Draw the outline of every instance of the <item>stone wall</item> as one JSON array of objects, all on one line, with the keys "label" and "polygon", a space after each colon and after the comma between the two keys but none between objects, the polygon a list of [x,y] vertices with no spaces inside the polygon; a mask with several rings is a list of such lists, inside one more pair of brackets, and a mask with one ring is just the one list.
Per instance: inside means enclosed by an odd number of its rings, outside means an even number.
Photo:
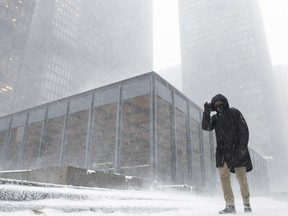
[{"label": "stone wall", "polygon": [[69,166],[65,167],[56,167],[40,169],[33,170],[13,171],[4,171],[0,172],[0,178],[14,179],[21,180],[36,182],[46,183],[50,183],[64,185],[68,185],[90,187],[94,187],[116,189],[148,189],[155,186],[155,181],[148,179],[123,175],[91,170]]}]

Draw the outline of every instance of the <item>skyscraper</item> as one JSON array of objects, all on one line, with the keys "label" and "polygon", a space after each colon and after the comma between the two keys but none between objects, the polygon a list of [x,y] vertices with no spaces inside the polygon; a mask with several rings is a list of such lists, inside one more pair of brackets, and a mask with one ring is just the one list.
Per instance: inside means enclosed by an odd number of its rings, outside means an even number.
[{"label": "skyscraper", "polygon": [[212,97],[218,93],[222,93],[228,98],[230,105],[240,109],[247,121],[250,131],[250,145],[260,153],[269,155],[273,154],[273,150],[277,144],[279,136],[274,129],[277,127],[275,123],[278,114],[275,105],[274,83],[272,71],[272,67],[267,44],[258,0],[243,0],[239,1],[221,0],[205,1],[207,0],[179,0],[181,51],[183,78],[183,92],[202,107],[206,101],[210,101]]},{"label": "skyscraper", "polygon": [[8,0],[4,0],[0,2],[0,68],[0,115],[3,115],[9,112],[10,104],[12,100],[13,92],[16,86],[16,82],[18,78],[18,74],[24,54],[28,33],[30,29],[31,22],[35,5],[35,1]]},{"label": "skyscraper", "polygon": [[[75,0],[55,0],[51,1],[35,0],[33,6],[28,9],[32,19],[26,22],[29,30],[20,32],[27,38],[21,44],[21,50],[23,54],[20,58],[20,64],[17,71],[17,77],[14,81],[15,85],[12,104],[9,111],[15,111],[33,106],[57,99],[115,81],[152,70],[152,0],[147,1],[143,0],[138,1],[126,0],[117,1],[107,0],[89,0],[85,1]],[[11,0],[6,2],[11,5],[30,2],[26,1]],[[15,33],[7,31],[4,35],[9,38]],[[15,50],[15,46],[7,46],[7,50]],[[3,11],[7,10],[3,4]]]}]

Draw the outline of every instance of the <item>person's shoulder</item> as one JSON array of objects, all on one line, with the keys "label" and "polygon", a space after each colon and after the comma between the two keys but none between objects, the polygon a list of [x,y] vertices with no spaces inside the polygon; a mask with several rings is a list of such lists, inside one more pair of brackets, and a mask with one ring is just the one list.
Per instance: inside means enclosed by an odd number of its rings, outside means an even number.
[{"label": "person's shoulder", "polygon": [[234,112],[240,112],[237,108],[233,107],[230,107],[229,109]]},{"label": "person's shoulder", "polygon": [[229,108],[230,112],[234,113],[232,114],[237,114],[242,115],[240,111],[236,108],[232,107]]}]

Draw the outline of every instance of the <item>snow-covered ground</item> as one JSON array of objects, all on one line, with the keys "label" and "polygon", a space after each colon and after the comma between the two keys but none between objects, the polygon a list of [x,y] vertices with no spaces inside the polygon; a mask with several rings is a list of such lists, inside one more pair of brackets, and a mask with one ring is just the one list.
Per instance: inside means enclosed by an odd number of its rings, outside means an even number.
[{"label": "snow-covered ground", "polygon": [[[9,184],[0,184],[0,216],[16,216],[46,215],[61,216],[65,215],[70,216],[90,216],[94,215],[107,216],[113,215],[122,216],[134,215],[145,216],[193,216],[191,215],[203,216],[218,215],[218,211],[224,207],[224,202],[221,196],[196,195],[191,193],[175,192],[119,190],[111,190],[107,189],[75,187],[50,186],[46,187]],[[254,212],[250,215],[269,216],[288,216],[288,197],[282,197],[278,196],[272,197],[253,197],[253,194],[250,201]],[[238,215],[244,215],[240,195],[236,194],[236,209]]]}]

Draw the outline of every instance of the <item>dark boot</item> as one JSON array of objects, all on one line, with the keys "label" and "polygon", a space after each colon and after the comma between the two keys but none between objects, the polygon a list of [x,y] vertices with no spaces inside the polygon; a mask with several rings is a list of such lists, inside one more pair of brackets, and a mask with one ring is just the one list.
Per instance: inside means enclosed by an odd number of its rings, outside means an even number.
[{"label": "dark boot", "polygon": [[224,209],[220,211],[219,210],[219,214],[235,214],[236,213],[235,206],[231,205],[226,205],[225,209]]},{"label": "dark boot", "polygon": [[244,204],[244,212],[247,213],[251,213],[252,211],[250,204],[248,203],[249,204]]}]

